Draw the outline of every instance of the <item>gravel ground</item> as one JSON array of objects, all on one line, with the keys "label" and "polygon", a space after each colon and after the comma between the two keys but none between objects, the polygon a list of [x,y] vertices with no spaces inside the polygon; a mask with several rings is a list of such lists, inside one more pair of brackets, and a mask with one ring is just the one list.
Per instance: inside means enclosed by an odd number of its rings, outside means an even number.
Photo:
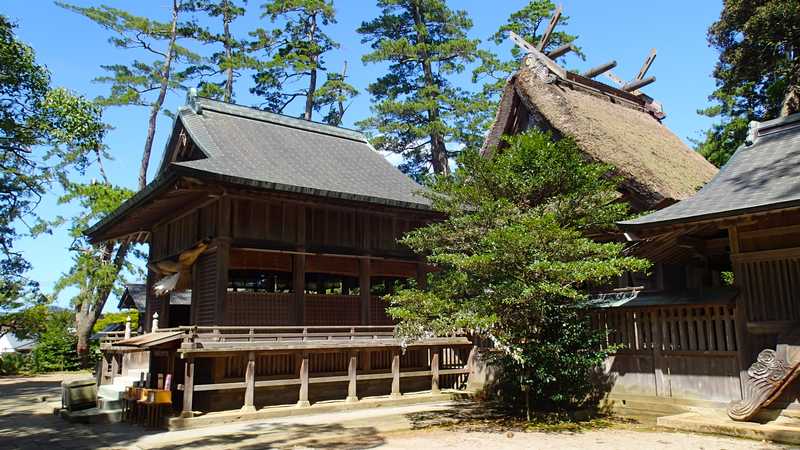
[{"label": "gravel ground", "polygon": [[509,450],[558,449],[572,450],[608,449],[629,450],[671,449],[723,449],[728,450],[751,449],[771,449],[786,448],[773,444],[740,439],[682,433],[642,431],[615,429],[596,430],[573,433],[563,433],[524,432],[516,433],[481,432],[466,432],[434,429],[390,434],[386,436],[386,442],[375,448],[386,449],[421,449],[432,450],[457,448],[462,449]]},{"label": "gravel ground", "polygon": [[[479,449],[483,450],[524,449],[618,449],[622,450],[677,449],[770,449],[789,448],[769,443],[705,435],[658,431],[646,422],[617,421],[609,428],[591,429],[577,432],[505,431],[508,427],[491,420],[445,427],[426,428],[425,419],[417,422],[418,429],[398,432],[379,432],[377,421],[364,418],[360,424],[343,427],[334,422],[314,423],[310,418],[288,420],[284,423],[251,422],[198,430],[194,433],[147,430],[122,424],[92,426],[69,424],[52,414],[53,400],[58,400],[60,381],[65,378],[83,377],[87,374],[55,374],[28,378],[0,377],[0,449],[31,449],[42,450],[111,448],[118,449],[262,449],[271,448],[294,449],[326,448],[343,449]],[[439,413],[430,412],[429,417],[436,418]]]}]

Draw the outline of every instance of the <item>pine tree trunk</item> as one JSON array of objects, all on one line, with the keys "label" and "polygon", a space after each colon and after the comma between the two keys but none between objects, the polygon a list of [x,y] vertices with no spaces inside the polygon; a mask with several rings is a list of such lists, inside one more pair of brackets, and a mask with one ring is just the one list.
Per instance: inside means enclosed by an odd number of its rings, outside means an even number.
[{"label": "pine tree trunk", "polygon": [[800,86],[794,85],[790,85],[787,90],[786,96],[784,98],[782,105],[780,116],[783,117],[800,112]]},{"label": "pine tree trunk", "polygon": [[[314,103],[314,98],[317,80],[317,66],[319,55],[317,54],[312,55],[312,64],[310,72],[309,85],[307,92],[304,116],[304,119],[310,121],[312,118]],[[310,28],[308,36],[309,42],[314,42],[314,38],[316,31],[317,22],[316,21],[316,14],[312,14],[310,18]]]},{"label": "pine tree trunk", "polygon": [[[450,172],[445,142],[439,131],[433,130],[430,134],[431,162],[434,173],[439,174],[449,174]],[[426,87],[429,90],[438,87],[434,80],[431,59],[427,51],[423,50],[420,55]],[[419,4],[415,1],[412,6],[415,25],[417,32],[417,45],[427,42],[425,36],[421,34],[420,30],[427,27],[423,20]],[[436,107],[435,104],[428,109],[428,120],[430,124],[436,123],[440,120],[438,107]]]},{"label": "pine tree trunk", "polygon": [[[233,82],[233,78],[234,72],[232,62],[232,48],[231,35],[229,27],[231,19],[227,8],[223,18],[224,48],[226,63],[230,66],[226,68],[226,80],[224,96],[224,102],[230,102],[232,98]],[[225,5],[226,8],[229,6],[226,0]]]},{"label": "pine tree trunk", "polygon": [[178,0],[173,0],[171,31],[169,44],[167,50],[163,68],[161,75],[161,84],[158,97],[151,107],[148,130],[142,157],[138,182],[139,190],[143,189],[147,183],[147,172],[149,165],[156,128],[158,115],[163,105],[169,85],[169,79],[171,71],[171,65],[174,54],[174,48],[177,37],[178,5]]}]

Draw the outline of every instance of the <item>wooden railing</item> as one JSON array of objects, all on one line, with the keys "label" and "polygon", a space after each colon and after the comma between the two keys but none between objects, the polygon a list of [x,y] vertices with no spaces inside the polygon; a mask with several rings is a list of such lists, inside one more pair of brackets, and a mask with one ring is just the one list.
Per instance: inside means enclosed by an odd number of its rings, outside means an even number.
[{"label": "wooden railing", "polygon": [[[443,377],[465,377],[471,372],[474,350],[470,341],[464,336],[436,338],[404,343],[396,338],[394,326],[319,326],[297,327],[184,327],[186,337],[179,351],[185,360],[184,383],[177,388],[184,391],[183,417],[191,417],[194,392],[245,389],[243,410],[254,410],[254,393],[256,388],[286,386],[298,386],[298,406],[309,406],[309,386],[321,383],[348,383],[346,402],[358,402],[356,387],[358,382],[377,380],[391,380],[390,397],[400,398],[400,379],[429,377],[432,393],[438,393]],[[195,359],[204,357],[224,358],[225,366],[222,371],[226,379],[219,383],[194,384]],[[382,364],[384,353],[388,358],[387,365]]]},{"label": "wooden railing", "polygon": [[[112,331],[110,332],[99,332],[100,337],[99,341],[101,346],[106,345],[110,345],[126,338],[126,331]],[[139,332],[133,331],[130,333],[130,337],[138,336]]]}]

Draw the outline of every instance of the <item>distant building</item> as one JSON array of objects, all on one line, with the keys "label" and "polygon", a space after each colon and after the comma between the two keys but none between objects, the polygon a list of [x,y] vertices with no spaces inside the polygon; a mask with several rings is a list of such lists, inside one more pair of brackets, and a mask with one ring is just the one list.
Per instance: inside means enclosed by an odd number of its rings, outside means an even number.
[{"label": "distant building", "polygon": [[26,353],[32,350],[36,343],[34,339],[20,339],[12,333],[5,333],[0,339],[0,354],[9,353]]}]

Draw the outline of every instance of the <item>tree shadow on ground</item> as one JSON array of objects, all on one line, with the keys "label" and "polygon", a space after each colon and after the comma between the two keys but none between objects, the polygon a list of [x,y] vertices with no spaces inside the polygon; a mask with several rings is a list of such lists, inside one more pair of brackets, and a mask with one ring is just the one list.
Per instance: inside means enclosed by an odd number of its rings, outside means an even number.
[{"label": "tree shadow on ground", "polygon": [[254,423],[239,432],[230,434],[205,436],[183,441],[173,442],[163,446],[151,447],[163,450],[171,450],[199,448],[234,448],[243,450],[273,448],[290,448],[299,447],[335,449],[367,449],[379,447],[386,442],[374,427],[344,427],[338,424],[288,424]]}]

